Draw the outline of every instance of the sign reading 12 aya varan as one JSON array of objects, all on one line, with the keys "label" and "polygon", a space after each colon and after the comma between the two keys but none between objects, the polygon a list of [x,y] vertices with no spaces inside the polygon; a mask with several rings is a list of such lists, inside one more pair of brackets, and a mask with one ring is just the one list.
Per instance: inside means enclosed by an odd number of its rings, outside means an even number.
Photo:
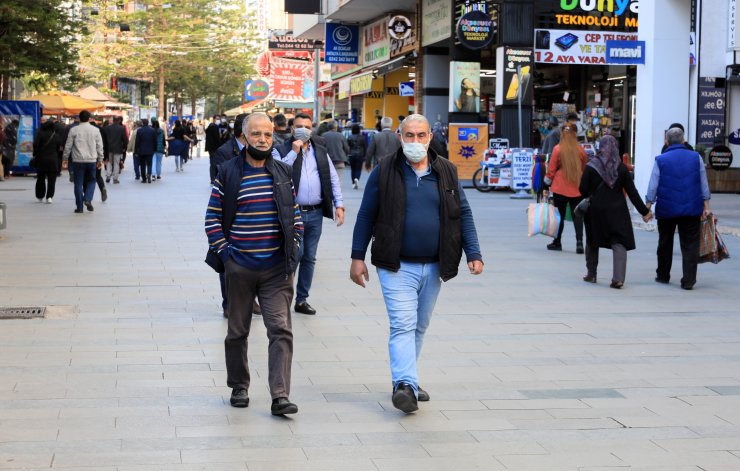
[{"label": "sign reading 12 aya varan", "polygon": [[569,30],[540,29],[535,29],[535,61],[539,63],[584,64],[603,65],[607,64],[607,41],[637,41],[638,37],[637,33]]}]

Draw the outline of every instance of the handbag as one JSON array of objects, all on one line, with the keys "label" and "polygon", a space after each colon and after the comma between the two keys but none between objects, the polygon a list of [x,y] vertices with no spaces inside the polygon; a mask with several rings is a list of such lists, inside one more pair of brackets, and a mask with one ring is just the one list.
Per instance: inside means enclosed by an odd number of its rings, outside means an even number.
[{"label": "handbag", "polygon": [[591,195],[582,199],[576,206],[573,210],[573,215],[583,218],[589,210],[590,206],[590,199],[593,195],[604,183],[603,179],[602,181],[597,187]]},{"label": "handbag", "polygon": [[528,235],[531,237],[538,234],[543,234],[554,238],[557,233],[560,223],[560,214],[556,207],[549,203],[530,203],[527,210],[528,224]]},{"label": "handbag", "polygon": [[708,262],[716,264],[725,259],[730,257],[729,251],[722,238],[716,228],[717,219],[713,214],[709,214],[701,223],[700,238],[700,256],[699,263],[704,263]]}]

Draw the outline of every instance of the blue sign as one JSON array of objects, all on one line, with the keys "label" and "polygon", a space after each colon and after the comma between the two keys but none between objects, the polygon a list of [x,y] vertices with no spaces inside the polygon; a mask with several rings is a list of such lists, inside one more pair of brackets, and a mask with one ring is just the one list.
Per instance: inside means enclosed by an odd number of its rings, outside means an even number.
[{"label": "blue sign", "polygon": [[414,95],[414,90],[415,82],[400,82],[399,85],[399,95],[403,97],[415,96]]},{"label": "blue sign", "polygon": [[251,101],[258,100],[267,98],[269,91],[269,85],[266,81],[262,80],[246,80],[245,83],[245,101]]},{"label": "blue sign", "polygon": [[325,62],[337,64],[357,64],[359,56],[359,26],[355,25],[347,25],[335,23],[326,23],[325,40]]},{"label": "blue sign", "polygon": [[608,64],[634,65],[645,64],[646,49],[646,45],[645,41],[606,40],[606,51],[605,62]]},{"label": "blue sign", "polygon": [[478,141],[479,135],[479,129],[476,127],[472,128],[458,128],[458,141]]}]

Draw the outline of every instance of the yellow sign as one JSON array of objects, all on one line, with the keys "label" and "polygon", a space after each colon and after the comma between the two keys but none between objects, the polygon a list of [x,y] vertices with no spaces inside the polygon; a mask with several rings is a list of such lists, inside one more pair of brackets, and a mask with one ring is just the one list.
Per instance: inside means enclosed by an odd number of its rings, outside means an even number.
[{"label": "yellow sign", "polygon": [[458,176],[463,185],[469,184],[476,170],[478,169],[488,147],[488,125],[476,123],[467,124],[451,123],[449,126],[449,142],[448,146],[449,160],[458,168]]},{"label": "yellow sign", "polygon": [[350,94],[353,95],[363,94],[368,92],[372,90],[372,85],[373,77],[371,73],[362,75],[352,78],[350,82]]}]

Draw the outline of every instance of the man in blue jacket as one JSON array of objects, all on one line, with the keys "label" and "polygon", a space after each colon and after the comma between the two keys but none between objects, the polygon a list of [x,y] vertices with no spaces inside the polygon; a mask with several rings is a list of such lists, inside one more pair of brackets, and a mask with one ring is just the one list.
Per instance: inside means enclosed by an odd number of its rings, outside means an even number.
[{"label": "man in blue jacket", "polygon": [[142,183],[151,183],[152,164],[153,156],[157,147],[156,137],[157,139],[157,133],[155,129],[149,126],[149,120],[146,118],[142,118],[142,126],[138,129],[136,134],[134,154],[138,155],[139,159],[141,180]]},{"label": "man in blue jacket", "polygon": [[705,166],[702,157],[697,152],[686,149],[683,129],[674,126],[666,132],[667,150],[655,159],[646,197],[647,207],[651,208],[656,202],[655,216],[658,222],[659,241],[657,251],[657,266],[655,282],[669,284],[673,251],[674,233],[678,227],[683,266],[683,276],[681,280],[681,288],[691,290],[695,284],[700,251],[700,235],[701,219],[709,215],[711,194],[709,190]]},{"label": "man in blue jacket", "polygon": [[416,114],[404,118],[401,127],[402,148],[394,155],[381,160],[368,179],[354,230],[351,258],[350,279],[363,288],[369,277],[364,259],[367,247],[372,237],[371,261],[376,267],[390,322],[389,354],[393,385],[392,403],[401,411],[409,413],[418,409],[417,401],[429,401],[429,394],[419,387],[417,365],[423,341],[442,282],[456,277],[463,250],[466,254],[470,273],[476,275],[483,272],[483,263],[471,210],[458,179],[456,167],[447,160],[436,155],[429,147],[432,135],[428,120],[423,116]]}]

